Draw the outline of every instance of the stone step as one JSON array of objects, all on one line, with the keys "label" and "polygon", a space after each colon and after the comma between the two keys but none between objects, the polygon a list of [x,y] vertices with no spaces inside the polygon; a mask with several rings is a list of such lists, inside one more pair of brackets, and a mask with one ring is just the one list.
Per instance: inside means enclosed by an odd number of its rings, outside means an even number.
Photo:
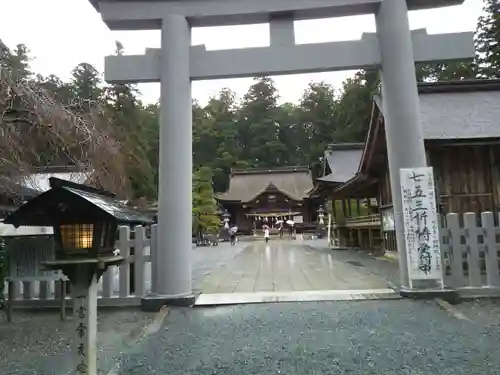
[{"label": "stone step", "polygon": [[403,298],[392,289],[369,289],[367,290],[328,290],[306,291],[284,291],[266,292],[244,293],[226,293],[200,294],[195,302],[195,306],[213,306],[239,304],[262,303],[289,302],[337,301],[368,300],[395,299]]}]

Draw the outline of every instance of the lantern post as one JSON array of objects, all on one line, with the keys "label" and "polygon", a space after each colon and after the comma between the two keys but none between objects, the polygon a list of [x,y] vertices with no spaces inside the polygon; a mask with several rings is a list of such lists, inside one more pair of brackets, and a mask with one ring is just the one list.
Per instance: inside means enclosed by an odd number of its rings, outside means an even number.
[{"label": "lantern post", "polygon": [[55,258],[41,263],[47,270],[62,271],[68,278],[71,284],[71,295],[73,303],[76,360],[74,372],[78,375],[97,375],[97,300],[98,280],[109,267],[117,265],[125,260],[115,248],[115,240],[119,224],[151,224],[153,220],[137,211],[124,205],[114,198],[114,195],[105,191],[51,177],[50,181],[51,189],[30,200],[6,218],[3,222],[16,226],[54,226]]}]

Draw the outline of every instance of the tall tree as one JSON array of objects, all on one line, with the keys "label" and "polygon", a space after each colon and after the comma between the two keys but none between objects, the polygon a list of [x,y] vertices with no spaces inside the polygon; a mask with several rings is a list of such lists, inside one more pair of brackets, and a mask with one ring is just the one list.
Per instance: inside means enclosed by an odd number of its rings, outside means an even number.
[{"label": "tall tree", "polygon": [[500,78],[500,2],[497,0],[484,0],[483,14],[479,19],[476,34],[476,38],[475,42],[478,55],[477,58],[477,64],[478,74],[480,78]]},{"label": "tall tree", "polygon": [[220,219],[217,213],[217,207],[212,186],[212,172],[210,167],[200,167],[193,175],[193,190],[192,197],[193,201],[192,205],[193,215],[193,230],[200,235],[206,233],[217,232],[220,225]]},{"label": "tall tree", "polygon": [[274,167],[283,165],[286,156],[286,152],[278,136],[277,109],[278,93],[273,80],[268,77],[256,77],[253,84],[243,98],[243,102],[239,112],[239,120],[238,127],[241,142],[243,158],[253,166],[258,167]]},{"label": "tall tree", "polygon": [[320,165],[320,159],[323,155],[326,146],[334,140],[336,129],[335,130],[334,116],[336,105],[335,93],[333,87],[323,82],[317,83],[310,83],[308,87],[304,92],[300,101],[299,110],[300,121],[303,132],[301,148],[305,153],[307,159],[307,163],[314,169]]},{"label": "tall tree", "polygon": [[236,112],[235,95],[230,89],[223,89],[218,95],[211,98],[206,106],[202,109],[196,102],[193,108],[193,125],[194,129],[193,140],[194,162],[195,167],[206,165],[207,160],[211,160],[214,186],[215,191],[223,191],[227,189],[228,185],[228,177],[230,170],[238,160],[240,153],[240,146],[236,121]]},{"label": "tall tree", "polygon": [[[120,126],[132,126],[137,124],[140,116],[139,111],[141,104],[138,98],[139,92],[135,85],[129,84],[121,83],[119,84],[110,84],[105,89],[106,100],[113,110],[112,113],[116,124]],[[124,47],[122,43],[118,41],[115,41],[116,46],[115,53],[118,56],[123,55],[124,51]]]},{"label": "tall tree", "polygon": [[10,59],[9,63],[12,76],[14,80],[29,80],[32,76],[30,65],[30,61],[29,52],[28,48],[23,44],[18,44],[15,48],[10,55]]},{"label": "tall tree", "polygon": [[377,71],[367,70],[356,73],[355,78],[350,78],[344,81],[341,95],[336,108],[335,121],[337,125],[335,138],[337,142],[364,142],[369,124],[373,99],[373,95],[379,91],[379,79]]},{"label": "tall tree", "polygon": [[79,113],[88,113],[93,102],[99,102],[102,100],[103,90],[101,86],[102,82],[101,75],[95,68],[95,67],[88,63],[80,63],[74,68],[72,72],[71,89],[73,96],[78,104],[78,108],[72,108]]}]

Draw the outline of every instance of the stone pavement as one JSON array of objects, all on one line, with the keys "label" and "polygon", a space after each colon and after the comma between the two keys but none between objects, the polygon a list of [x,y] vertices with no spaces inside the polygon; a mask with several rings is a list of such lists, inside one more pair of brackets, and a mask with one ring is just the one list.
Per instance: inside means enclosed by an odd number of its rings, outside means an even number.
[{"label": "stone pavement", "polygon": [[191,255],[193,289],[195,293],[199,293],[204,279],[215,269],[222,267],[230,262],[249,245],[248,243],[242,242],[238,242],[233,246],[226,242],[221,242],[217,247],[197,247],[193,245]]},{"label": "stone pavement", "polygon": [[[336,251],[316,249],[308,245],[307,241],[272,240],[267,244],[263,242],[251,242],[231,259],[215,268],[200,281],[196,282],[201,293],[245,293],[271,291],[340,290],[365,289],[379,289],[388,287],[388,282],[377,274],[368,271],[364,264],[356,260],[348,259]],[[238,245],[243,246],[243,242]]]},{"label": "stone pavement", "polygon": [[131,351],[120,356],[118,375],[159,374],[163,375],[254,374],[320,375],[325,374],[380,375],[468,375],[500,373],[500,357],[497,353],[500,342],[500,330],[496,327],[487,327],[476,323],[454,318],[432,301],[395,300],[389,301],[337,302],[282,303],[209,308],[173,309],[161,330],[142,341]]}]

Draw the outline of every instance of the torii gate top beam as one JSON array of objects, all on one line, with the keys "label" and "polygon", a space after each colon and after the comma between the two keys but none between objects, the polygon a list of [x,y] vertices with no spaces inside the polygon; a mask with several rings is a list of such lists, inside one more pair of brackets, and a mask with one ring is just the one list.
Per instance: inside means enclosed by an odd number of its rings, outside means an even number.
[{"label": "torii gate top beam", "polygon": [[[145,0],[141,1],[115,0],[89,0],[101,14],[102,18],[108,27],[113,30],[137,30],[160,29],[162,17],[167,14],[180,14],[185,16],[192,26],[214,26],[248,24],[267,23],[272,16],[286,15],[296,20],[316,19],[376,13],[382,0]],[[465,0],[407,0],[409,10],[425,9],[462,4]]]}]

